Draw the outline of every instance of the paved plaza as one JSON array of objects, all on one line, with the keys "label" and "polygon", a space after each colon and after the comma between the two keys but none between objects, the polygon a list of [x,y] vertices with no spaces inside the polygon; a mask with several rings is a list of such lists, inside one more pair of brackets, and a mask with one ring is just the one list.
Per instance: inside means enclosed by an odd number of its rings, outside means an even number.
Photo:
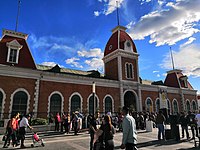
[{"label": "paved plaza", "polygon": [[[53,132],[44,133],[40,133],[40,137],[44,138],[45,143],[45,147],[41,147],[40,145],[37,147],[32,148],[31,146],[32,142],[31,138],[31,134],[28,134],[28,137],[26,138],[25,145],[28,147],[24,149],[31,150],[89,150],[89,142],[90,138],[88,132],[86,131],[87,132],[82,132],[78,134],[80,135],[75,136],[71,133],[67,135],[62,134]],[[157,129],[153,129],[153,132],[149,132],[141,131],[143,130],[138,131],[138,149],[141,150],[196,150],[200,148],[194,148],[194,142],[193,140],[189,141],[186,141],[186,139],[181,139],[181,141],[177,142],[173,140],[163,141],[158,141],[157,138]],[[120,149],[119,145],[120,147],[122,137],[122,133],[116,133],[114,139],[115,145],[115,149]],[[6,149],[20,149],[19,147],[13,148],[11,145],[10,147]],[[3,142],[1,140],[0,145],[0,149],[4,149],[1,147],[3,146]]]}]

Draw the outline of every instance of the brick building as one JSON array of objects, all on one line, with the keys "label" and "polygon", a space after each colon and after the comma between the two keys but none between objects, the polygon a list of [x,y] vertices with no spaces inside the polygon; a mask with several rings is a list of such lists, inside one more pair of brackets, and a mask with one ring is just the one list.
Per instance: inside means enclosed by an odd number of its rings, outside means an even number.
[{"label": "brick building", "polygon": [[50,113],[61,112],[73,112],[77,110],[85,114],[92,113],[98,109],[101,112],[118,112],[121,107],[125,105],[130,107],[137,112],[145,111],[156,112],[161,108],[166,108],[169,112],[173,113],[190,110],[193,111],[198,109],[197,104],[197,92],[187,80],[187,76],[183,75],[181,70],[174,70],[168,71],[165,81],[150,82],[146,80],[142,80],[139,76],[139,72],[138,63],[139,55],[135,45],[132,39],[126,32],[126,27],[118,26],[112,30],[112,34],[105,47],[103,62],[104,61],[105,72],[103,76],[97,71],[83,71],[61,68],[57,65],[52,67],[35,64],[34,59],[31,54],[27,41],[28,34],[7,30],[3,30],[3,34],[0,43],[0,108],[1,118],[8,118],[10,114],[15,112],[28,113],[33,113],[35,117],[41,117],[46,118]]}]

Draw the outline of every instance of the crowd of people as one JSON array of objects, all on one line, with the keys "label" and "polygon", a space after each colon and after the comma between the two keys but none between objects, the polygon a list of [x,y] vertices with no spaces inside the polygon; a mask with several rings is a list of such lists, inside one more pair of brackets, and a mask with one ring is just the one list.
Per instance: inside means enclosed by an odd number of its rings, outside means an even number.
[{"label": "crowd of people", "polygon": [[[61,132],[67,134],[72,130],[74,131],[74,135],[77,135],[83,124],[82,121],[87,124],[84,128],[89,128],[90,140],[90,150],[114,150],[114,142],[113,138],[116,131],[123,132],[122,143],[120,147],[123,149],[126,148],[126,150],[135,150],[137,142],[137,129],[145,130],[147,126],[147,121],[151,121],[154,128],[158,128],[158,140],[166,140],[165,124],[170,124],[172,133],[174,138],[178,141],[180,140],[179,125],[181,126],[181,132],[182,138],[185,138],[185,134],[187,139],[195,139],[195,136],[200,138],[200,111],[196,114],[189,111],[188,113],[182,112],[180,114],[176,113],[176,115],[169,115],[167,116],[163,114],[162,109],[158,113],[140,112],[130,112],[128,107],[123,107],[122,112],[116,115],[116,114],[112,116],[111,112],[109,112],[104,115],[100,115],[100,112],[93,115],[84,116],[76,110],[71,116],[69,113],[56,113],[56,115],[50,118],[49,121],[55,124],[55,132]],[[12,139],[12,146],[15,147],[19,145],[24,149],[24,142],[27,128],[33,129],[29,123],[30,115],[20,116],[18,112],[16,115],[11,115],[11,119],[8,121],[6,129],[6,137],[4,143],[3,148],[7,148],[11,143]],[[191,129],[191,133],[189,133],[189,128]]]},{"label": "crowd of people", "polygon": [[13,114],[12,113],[11,118],[12,119],[8,120],[6,128],[6,134],[4,143],[3,148],[8,148],[8,147],[11,143],[11,139],[12,141],[12,146],[15,147],[19,145],[20,145],[21,148],[25,148],[24,142],[26,133],[26,128],[33,129],[29,124],[30,115],[26,115],[22,116],[18,113],[17,114]]}]

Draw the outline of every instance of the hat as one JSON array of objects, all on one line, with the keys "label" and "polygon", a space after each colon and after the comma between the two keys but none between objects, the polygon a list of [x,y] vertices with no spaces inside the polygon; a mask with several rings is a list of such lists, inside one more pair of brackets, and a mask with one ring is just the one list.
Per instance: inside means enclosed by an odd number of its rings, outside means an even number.
[{"label": "hat", "polygon": [[75,110],[75,114],[78,114],[80,112],[76,111]]}]

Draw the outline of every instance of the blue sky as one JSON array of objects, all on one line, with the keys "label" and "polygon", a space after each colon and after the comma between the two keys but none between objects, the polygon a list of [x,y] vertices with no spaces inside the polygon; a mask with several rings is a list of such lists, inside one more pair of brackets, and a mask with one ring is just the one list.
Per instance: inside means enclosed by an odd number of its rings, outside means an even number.
[{"label": "blue sky", "polygon": [[[102,59],[105,46],[111,34],[111,30],[117,25],[116,8],[116,0],[21,0],[19,22],[17,31],[29,34],[28,43],[36,64],[53,65],[58,64],[62,67],[80,70],[98,70],[103,73],[103,63]],[[173,53],[175,68],[183,70],[183,73],[188,76],[191,84],[200,94],[200,4],[200,0],[118,0],[120,25],[128,27],[127,31],[133,39],[139,54],[139,69],[141,78],[154,81],[165,80],[166,72],[172,69],[169,47],[171,47]],[[18,0],[0,0],[0,29],[6,29],[15,30],[17,11]]]}]

